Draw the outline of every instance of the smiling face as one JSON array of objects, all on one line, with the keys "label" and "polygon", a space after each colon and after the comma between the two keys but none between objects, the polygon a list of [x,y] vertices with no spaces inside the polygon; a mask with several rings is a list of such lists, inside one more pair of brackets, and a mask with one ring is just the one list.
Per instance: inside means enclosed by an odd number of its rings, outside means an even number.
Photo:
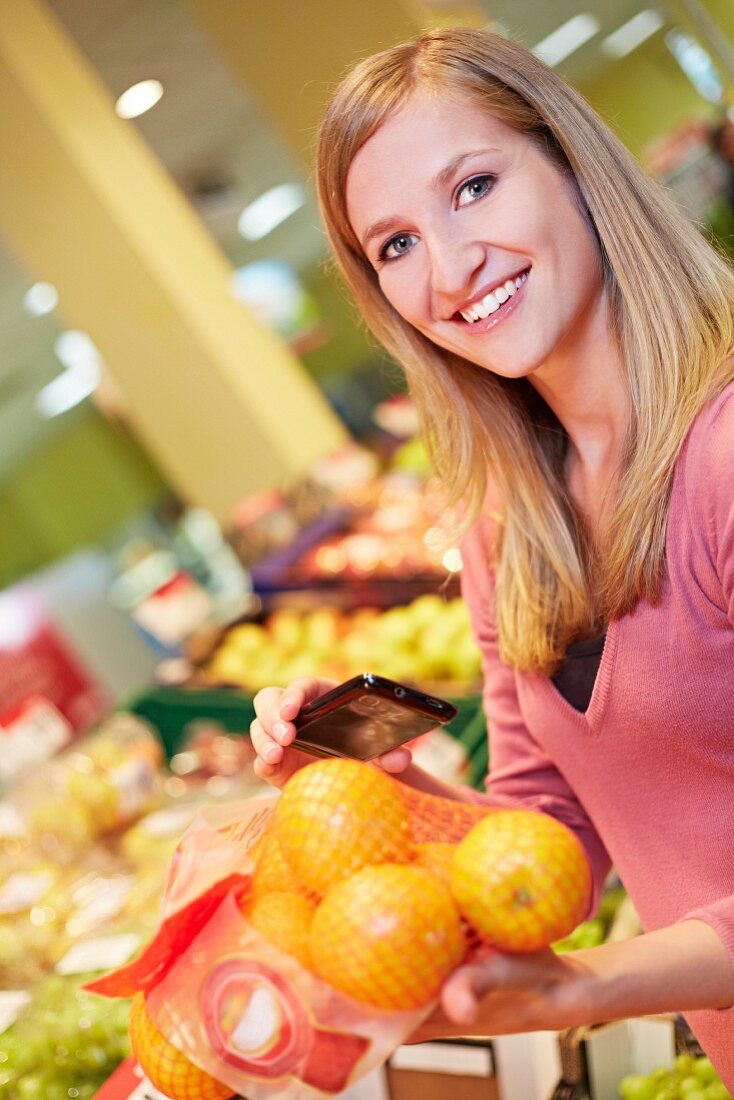
[{"label": "smiling face", "polygon": [[550,378],[588,363],[595,336],[606,323],[600,254],[594,232],[577,199],[576,185],[531,141],[476,104],[453,97],[430,97],[419,91],[358,150],[348,173],[346,196],[350,222],[378,276],[381,291],[399,314],[432,342],[504,377]]}]

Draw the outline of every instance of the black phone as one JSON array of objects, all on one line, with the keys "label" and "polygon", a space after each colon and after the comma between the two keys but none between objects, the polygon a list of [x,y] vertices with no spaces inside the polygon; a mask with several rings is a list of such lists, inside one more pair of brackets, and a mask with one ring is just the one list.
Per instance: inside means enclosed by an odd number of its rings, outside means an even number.
[{"label": "black phone", "polygon": [[366,762],[452,720],[458,713],[455,706],[446,700],[426,694],[414,688],[371,673],[364,673],[349,680],[302,708],[294,721],[296,736],[293,746],[319,757],[346,757]]}]

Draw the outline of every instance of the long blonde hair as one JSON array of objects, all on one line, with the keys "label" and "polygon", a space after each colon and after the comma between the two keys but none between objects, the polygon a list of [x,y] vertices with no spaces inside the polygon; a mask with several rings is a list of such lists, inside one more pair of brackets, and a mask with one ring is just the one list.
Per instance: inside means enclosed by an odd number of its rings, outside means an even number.
[{"label": "long blonde hair", "polygon": [[[570,640],[630,611],[639,600],[659,601],[665,566],[665,535],[672,474],[679,450],[696,413],[733,375],[723,365],[734,345],[734,273],[691,224],[659,185],[648,179],[634,158],[581,96],[545,65],[512,41],[487,31],[454,29],[431,32],[362,61],[339,86],[321,122],[317,153],[317,179],[321,209],[334,256],[366,324],[405,371],[437,472],[446,486],[449,501],[466,501],[468,522],[481,510],[490,478],[503,504],[495,557],[497,617],[502,658],[519,669],[552,673]],[[631,423],[601,561],[567,489],[563,472],[568,435],[528,381],[504,379],[436,346],[401,318],[385,298],[348,220],[345,197],[347,174],[356,152],[417,87],[441,94],[459,92],[538,144],[563,170],[571,172],[599,242],[604,281],[628,389]]]}]

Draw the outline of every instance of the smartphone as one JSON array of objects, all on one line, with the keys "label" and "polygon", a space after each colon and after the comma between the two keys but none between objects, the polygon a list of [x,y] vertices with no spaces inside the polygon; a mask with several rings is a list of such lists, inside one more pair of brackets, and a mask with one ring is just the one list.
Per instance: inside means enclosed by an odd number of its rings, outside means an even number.
[{"label": "smartphone", "polygon": [[294,721],[296,729],[295,747],[319,757],[346,757],[363,761],[372,759],[452,720],[458,713],[456,707],[448,701],[424,693],[416,689],[370,673],[364,673],[340,685],[303,708]]}]

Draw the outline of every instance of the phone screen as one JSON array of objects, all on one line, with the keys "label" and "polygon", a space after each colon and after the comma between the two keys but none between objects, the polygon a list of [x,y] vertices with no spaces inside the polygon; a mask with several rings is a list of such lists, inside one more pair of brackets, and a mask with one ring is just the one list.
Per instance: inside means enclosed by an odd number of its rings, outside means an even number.
[{"label": "phone screen", "polygon": [[374,693],[364,692],[339,705],[329,712],[304,723],[298,730],[294,745],[318,755],[348,757],[361,760],[369,760],[441,725],[441,719],[418,711],[393,699],[389,699]]}]

